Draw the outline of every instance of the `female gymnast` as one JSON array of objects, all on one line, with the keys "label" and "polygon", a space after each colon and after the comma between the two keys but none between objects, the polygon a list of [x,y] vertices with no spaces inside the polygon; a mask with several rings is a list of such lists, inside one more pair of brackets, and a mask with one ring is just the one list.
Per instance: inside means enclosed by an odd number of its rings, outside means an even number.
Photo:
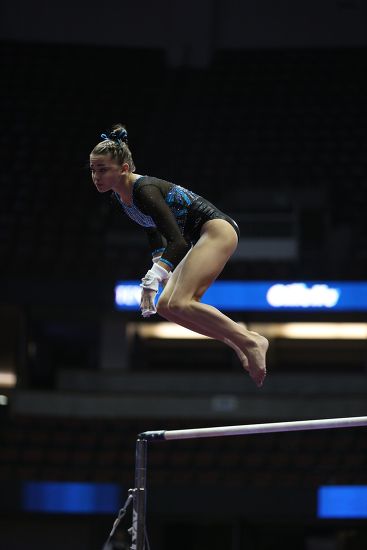
[{"label": "female gymnast", "polygon": [[[90,166],[93,182],[100,193],[112,191],[125,213],[145,229],[152,250],[153,264],[142,280],[141,310],[143,317],[147,317],[157,312],[163,317],[196,332],[223,342],[234,349],[242,364],[258,387],[262,386],[266,375],[266,356],[268,340],[254,331],[249,331],[212,306],[201,303],[200,299],[207,289],[216,279],[237,247],[239,236],[237,223],[202,197],[185,188],[151,176],[137,174],[128,142],[127,128],[117,123],[108,135],[102,134],[102,141],[95,146],[90,155]],[[155,298],[160,284],[164,287],[157,304]]]}]

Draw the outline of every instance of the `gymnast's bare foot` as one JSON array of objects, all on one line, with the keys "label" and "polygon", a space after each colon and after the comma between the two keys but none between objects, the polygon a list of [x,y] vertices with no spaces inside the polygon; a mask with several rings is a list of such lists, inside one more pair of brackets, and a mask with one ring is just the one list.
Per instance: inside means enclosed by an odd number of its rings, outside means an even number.
[{"label": "gymnast's bare foot", "polygon": [[253,339],[251,340],[247,340],[244,352],[248,360],[248,369],[250,376],[258,387],[262,386],[266,376],[266,354],[269,344],[268,339],[253,331],[248,331]]},{"label": "gymnast's bare foot", "polygon": [[224,342],[232,348],[236,353],[241,363],[243,368],[248,371],[249,371],[249,362],[244,352],[235,344],[231,341],[225,337]]}]

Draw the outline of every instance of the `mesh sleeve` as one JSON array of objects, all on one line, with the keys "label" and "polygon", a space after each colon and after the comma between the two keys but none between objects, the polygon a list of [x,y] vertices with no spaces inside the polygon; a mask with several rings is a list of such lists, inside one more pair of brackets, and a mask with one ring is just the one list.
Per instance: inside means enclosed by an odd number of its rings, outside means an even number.
[{"label": "mesh sleeve", "polygon": [[153,256],[159,254],[163,253],[167,245],[167,242],[164,236],[160,233],[158,229],[154,227],[145,228],[148,240],[149,245]]},{"label": "mesh sleeve", "polygon": [[140,186],[136,193],[136,200],[138,207],[151,216],[155,223],[159,232],[167,240],[167,245],[160,259],[169,265],[173,269],[187,253],[191,246],[184,238],[181,233],[174,216],[164,199],[161,191],[158,186],[152,184]]}]

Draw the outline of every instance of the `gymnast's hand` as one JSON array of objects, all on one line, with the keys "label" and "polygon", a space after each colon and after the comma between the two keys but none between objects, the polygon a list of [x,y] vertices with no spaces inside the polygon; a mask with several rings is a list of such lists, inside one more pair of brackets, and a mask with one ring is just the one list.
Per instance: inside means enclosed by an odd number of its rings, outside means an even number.
[{"label": "gymnast's hand", "polygon": [[141,301],[140,306],[142,313],[143,317],[148,317],[156,313],[156,309],[154,301],[159,287],[159,283],[168,280],[169,274],[166,270],[157,263],[153,263],[152,267],[146,274],[142,280],[141,285],[140,285],[143,289],[141,297]]},{"label": "gymnast's hand", "polygon": [[157,293],[155,290],[151,290],[143,288],[141,296],[140,308],[142,313],[142,316],[145,318],[150,316],[156,313],[155,298]]}]

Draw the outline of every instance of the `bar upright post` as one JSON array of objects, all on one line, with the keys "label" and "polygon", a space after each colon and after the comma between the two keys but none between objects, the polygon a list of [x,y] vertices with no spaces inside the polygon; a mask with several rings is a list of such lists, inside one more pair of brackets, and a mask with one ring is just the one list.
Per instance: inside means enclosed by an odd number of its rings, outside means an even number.
[{"label": "bar upright post", "polygon": [[147,439],[137,439],[136,444],[135,478],[135,487],[133,491],[133,509],[132,532],[131,530],[132,539],[131,550],[145,550],[145,534],[146,512],[146,481],[147,459]]}]

